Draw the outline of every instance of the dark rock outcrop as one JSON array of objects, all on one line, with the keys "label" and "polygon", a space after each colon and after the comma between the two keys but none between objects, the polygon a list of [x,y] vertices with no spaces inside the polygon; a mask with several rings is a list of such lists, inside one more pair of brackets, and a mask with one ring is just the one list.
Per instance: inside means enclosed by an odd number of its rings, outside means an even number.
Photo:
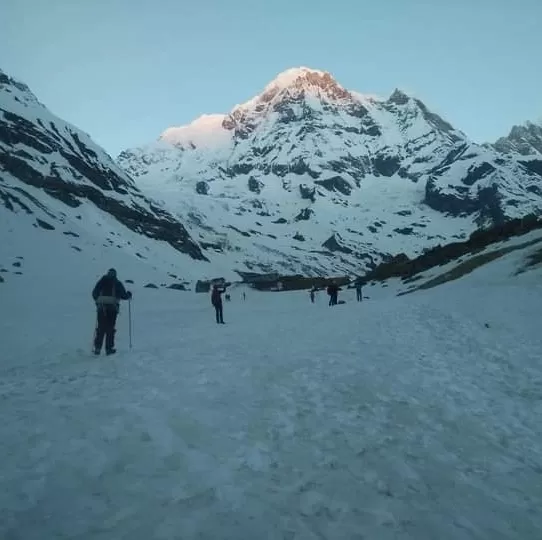
[{"label": "dark rock outcrop", "polygon": [[209,193],[209,184],[205,181],[201,180],[196,183],[196,192],[199,194],[204,195],[208,195]]},{"label": "dark rock outcrop", "polygon": [[312,170],[310,167],[302,158],[300,158],[289,165],[289,172],[294,173],[292,174],[302,175],[306,174],[310,176],[314,179],[318,178],[322,173]]},{"label": "dark rock outcrop", "polygon": [[313,210],[309,208],[303,208],[299,213],[294,219],[294,221],[300,221],[309,220],[311,216],[311,215],[315,214]]},{"label": "dark rock outcrop", "polygon": [[333,234],[332,236],[325,241],[322,245],[324,247],[330,251],[335,252],[341,252],[347,254],[352,254],[353,250],[345,246],[340,243],[340,238],[337,234]]},{"label": "dark rock outcrop", "polygon": [[374,168],[376,173],[383,176],[390,177],[397,173],[401,166],[401,162],[399,157],[395,156],[381,155],[376,155],[373,160]]},{"label": "dark rock outcrop", "polygon": [[315,184],[321,185],[323,187],[327,190],[332,192],[335,191],[339,192],[347,196],[351,194],[352,190],[350,183],[343,178],[339,176],[335,176],[329,179],[321,180],[315,180]]},{"label": "dark rock outcrop", "polygon": [[48,230],[55,230],[55,227],[48,223],[38,218],[36,220],[37,225],[43,229]]},{"label": "dark rock outcrop", "polygon": [[168,286],[167,288],[175,290],[186,291],[187,289],[185,285],[181,283],[173,283],[169,285]]},{"label": "dark rock outcrop", "polygon": [[497,169],[488,162],[484,162],[477,166],[471,166],[468,170],[466,176],[462,180],[464,185],[471,186],[483,178],[494,172]]},{"label": "dark rock outcrop", "polygon": [[403,105],[407,104],[410,98],[405,93],[398,89],[395,89],[391,95],[388,100],[389,103],[392,103],[396,105]]},{"label": "dark rock outcrop", "polygon": [[315,196],[316,190],[314,186],[309,186],[305,184],[300,184],[299,187],[301,198],[310,200],[311,202],[315,202]]},{"label": "dark rock outcrop", "polygon": [[411,227],[405,227],[403,228],[398,228],[394,229],[394,232],[405,235],[412,235],[413,233],[413,228]]},{"label": "dark rock outcrop", "polygon": [[251,176],[248,180],[248,189],[252,192],[258,194],[260,194],[264,186],[263,182],[262,182]]},{"label": "dark rock outcrop", "polygon": [[435,179],[432,178],[427,181],[425,189],[425,197],[424,202],[430,207],[440,212],[454,216],[458,216],[472,214],[478,210],[477,201],[470,198],[468,188],[457,188],[453,191],[444,192],[442,188],[438,186]]},{"label": "dark rock outcrop", "polygon": [[531,160],[524,160],[519,162],[521,165],[531,173],[535,174],[541,177],[542,177],[542,159],[533,159]]}]

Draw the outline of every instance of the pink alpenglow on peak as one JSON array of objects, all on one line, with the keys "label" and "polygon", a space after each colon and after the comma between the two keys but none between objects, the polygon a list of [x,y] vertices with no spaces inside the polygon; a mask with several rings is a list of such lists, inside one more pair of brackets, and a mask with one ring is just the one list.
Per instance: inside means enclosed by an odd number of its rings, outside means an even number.
[{"label": "pink alpenglow on peak", "polygon": [[171,127],[165,130],[160,137],[160,139],[176,146],[195,148],[215,146],[221,143],[226,143],[231,139],[231,134],[223,128],[222,124],[226,116],[222,114],[204,114],[185,126]]},{"label": "pink alpenglow on peak", "polygon": [[278,75],[266,86],[266,90],[277,86],[283,88],[293,85],[300,80],[310,80],[311,78],[322,78],[326,77],[332,78],[328,72],[313,69],[306,67],[289,68]]},{"label": "pink alpenglow on peak", "polygon": [[324,94],[335,99],[352,99],[352,94],[338,83],[329,72],[307,68],[308,67],[290,68],[281,73],[265,87],[262,97],[270,93],[277,93],[285,89],[292,90],[302,90],[306,92],[313,92],[318,95]]}]

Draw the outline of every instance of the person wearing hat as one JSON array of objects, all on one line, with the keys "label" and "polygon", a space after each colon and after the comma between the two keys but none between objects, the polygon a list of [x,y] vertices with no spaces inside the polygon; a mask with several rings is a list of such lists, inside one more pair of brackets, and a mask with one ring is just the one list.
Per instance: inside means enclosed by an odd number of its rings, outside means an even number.
[{"label": "person wearing hat", "polygon": [[97,282],[92,292],[92,296],[96,304],[97,310],[97,325],[94,340],[94,354],[100,355],[105,336],[106,355],[115,354],[114,341],[116,320],[119,310],[120,300],[128,300],[132,298],[132,292],[126,291],[124,285],[118,280],[116,270],[112,268]]}]

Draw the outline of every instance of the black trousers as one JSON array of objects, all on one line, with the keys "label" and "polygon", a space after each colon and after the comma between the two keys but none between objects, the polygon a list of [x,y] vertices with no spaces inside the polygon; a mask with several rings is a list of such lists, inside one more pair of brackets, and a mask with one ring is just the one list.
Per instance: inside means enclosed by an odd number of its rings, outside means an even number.
[{"label": "black trousers", "polygon": [[220,304],[214,304],[214,306],[216,314],[216,320],[217,324],[223,323],[223,307],[222,303],[218,303]]},{"label": "black trousers", "polygon": [[356,289],[357,302],[358,301],[362,301],[362,290],[360,289]]},{"label": "black trousers", "polygon": [[114,342],[115,328],[118,311],[116,306],[97,307],[97,327],[95,336],[94,347],[96,351],[101,351],[101,350],[105,336],[105,343],[106,351],[111,351],[114,347]]}]

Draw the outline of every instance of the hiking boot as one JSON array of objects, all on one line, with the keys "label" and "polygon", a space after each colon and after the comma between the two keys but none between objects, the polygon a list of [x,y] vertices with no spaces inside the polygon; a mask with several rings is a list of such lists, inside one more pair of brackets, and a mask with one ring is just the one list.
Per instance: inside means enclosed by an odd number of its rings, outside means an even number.
[{"label": "hiking boot", "polygon": [[106,355],[108,356],[116,353],[116,349],[112,348],[114,349],[110,349],[106,351]]},{"label": "hiking boot", "polygon": [[93,354],[97,356],[101,354],[101,350],[96,348],[93,349]]}]

